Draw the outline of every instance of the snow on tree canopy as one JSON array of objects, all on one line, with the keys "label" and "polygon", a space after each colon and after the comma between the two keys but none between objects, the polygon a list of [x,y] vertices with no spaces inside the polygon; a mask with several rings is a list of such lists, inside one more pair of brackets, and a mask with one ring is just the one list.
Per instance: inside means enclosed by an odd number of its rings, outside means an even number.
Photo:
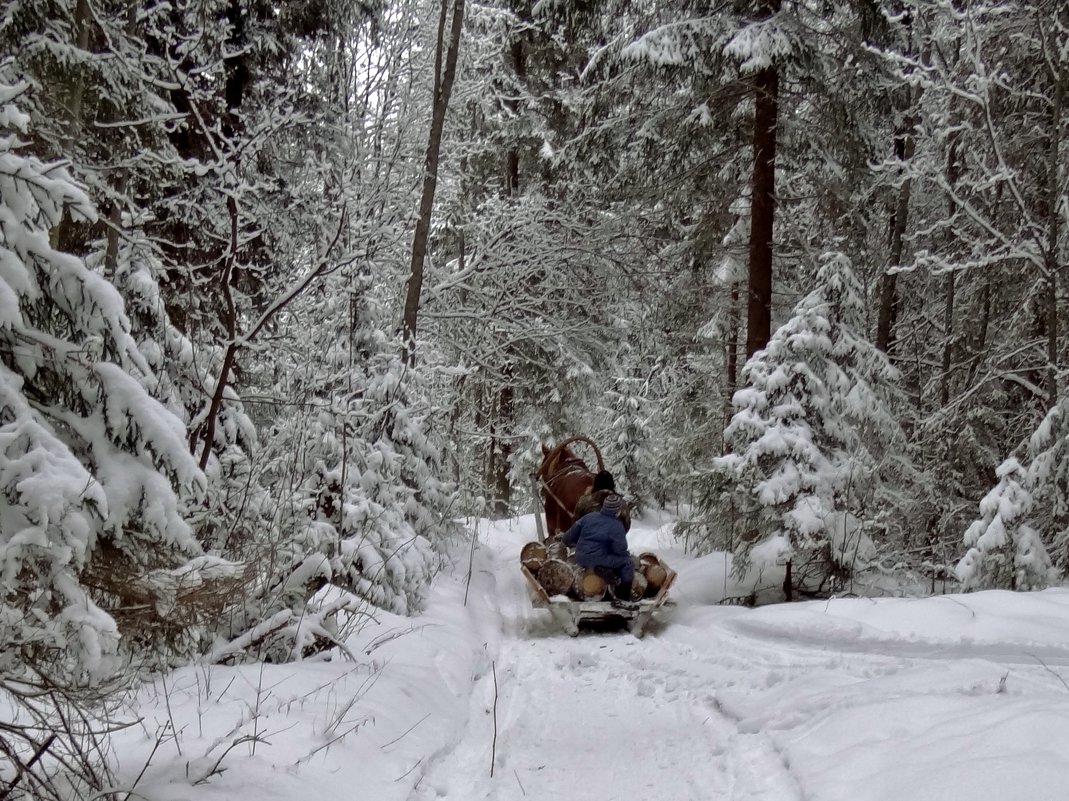
[{"label": "snow on tree canopy", "polygon": [[1000,482],[980,501],[980,517],[965,531],[964,542],[970,548],[955,568],[956,576],[969,588],[987,588],[1004,587],[1023,590],[1044,588],[1054,579],[1051,558],[1030,519],[1033,507],[1032,497],[1027,487],[1028,477],[1018,460],[1011,457],[1003,462],[995,472]]},{"label": "snow on tree canopy", "polygon": [[[822,255],[815,289],[795,306],[790,319],[774,333],[765,349],[754,354],[743,369],[744,386],[733,397],[735,412],[724,434],[733,451],[714,460],[714,469],[727,478],[744,498],[750,498],[758,535],[785,538],[794,553],[827,549],[834,553],[835,531],[846,511],[858,520],[873,519],[881,505],[879,473],[885,472],[905,449],[905,439],[892,408],[897,399],[894,383],[898,374],[885,357],[865,339],[862,292],[847,256],[835,252]],[[761,539],[750,538],[742,545],[739,562],[744,566],[751,547]]]},{"label": "snow on tree canopy", "polygon": [[1026,468],[1026,480],[1033,502],[1032,517],[1034,524],[1056,559],[1056,566],[1064,572],[1069,566],[1069,482],[1069,398],[1063,393],[1034,431],[1027,444],[1027,455],[1030,460]]},{"label": "snow on tree canopy", "polygon": [[656,66],[681,66],[699,64],[708,51],[710,41],[715,42],[719,48],[730,36],[729,22],[723,14],[710,17],[689,19],[667,23],[644,34],[635,41],[623,48],[622,55],[628,58],[646,61]]},{"label": "snow on tree canopy", "polygon": [[780,25],[777,16],[751,23],[740,29],[724,47],[724,53],[740,62],[740,69],[744,72],[755,72],[771,65],[776,61],[789,56],[798,50],[793,44],[786,30]]},{"label": "snow on tree canopy", "polygon": [[96,602],[79,578],[107,539],[135,564],[175,568],[200,551],[183,519],[181,493],[197,493],[204,480],[187,450],[182,422],[149,397],[142,384],[151,381],[150,370],[132,338],[122,299],[113,286],[74,256],[52,249],[49,231],[67,216],[91,221],[96,215],[84,191],[74,183],[62,165],[47,164],[16,150],[28,120],[13,104],[28,88],[0,78],[0,300],[0,571],[3,593],[0,638],[8,648],[55,654],[58,665],[91,680],[107,674],[119,641],[116,623]]}]

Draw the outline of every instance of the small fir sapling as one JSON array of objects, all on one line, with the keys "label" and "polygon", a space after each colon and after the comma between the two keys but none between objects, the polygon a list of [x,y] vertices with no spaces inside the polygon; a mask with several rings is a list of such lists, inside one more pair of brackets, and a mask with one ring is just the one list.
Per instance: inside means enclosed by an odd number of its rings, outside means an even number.
[{"label": "small fir sapling", "polygon": [[1017,459],[1010,457],[995,471],[1000,481],[980,502],[980,517],[965,531],[964,542],[970,548],[955,568],[955,573],[967,588],[1001,588],[1025,590],[1043,588],[1053,580],[1055,572],[1046,549],[1030,518],[1033,507],[1033,499],[1027,487],[1027,475]]}]

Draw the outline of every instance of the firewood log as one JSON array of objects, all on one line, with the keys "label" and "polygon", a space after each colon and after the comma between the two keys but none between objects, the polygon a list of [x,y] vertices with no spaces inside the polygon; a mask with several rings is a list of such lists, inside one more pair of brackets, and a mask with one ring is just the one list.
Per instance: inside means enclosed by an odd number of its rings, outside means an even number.
[{"label": "firewood log", "polygon": [[545,545],[539,542],[529,542],[521,548],[520,559],[522,564],[534,574],[537,574],[547,558],[547,554]]},{"label": "firewood log", "polygon": [[648,581],[642,572],[635,572],[632,582],[631,589],[631,600],[636,601],[642,599],[647,594],[648,586]]},{"label": "firewood log", "polygon": [[554,559],[562,561],[566,560],[567,556],[567,548],[560,537],[555,537],[546,541],[546,559]]},{"label": "firewood log", "polygon": [[646,563],[643,568],[642,573],[646,579],[649,587],[653,590],[659,590],[667,579],[667,570],[660,562],[654,563]]},{"label": "firewood log", "polygon": [[566,595],[574,586],[576,575],[574,566],[562,560],[550,558],[546,560],[538,572],[537,577],[540,583],[549,596]]},{"label": "firewood log", "polygon": [[607,581],[593,569],[579,569],[576,574],[574,589],[576,595],[579,599],[589,601],[599,601],[603,599],[607,590]]}]

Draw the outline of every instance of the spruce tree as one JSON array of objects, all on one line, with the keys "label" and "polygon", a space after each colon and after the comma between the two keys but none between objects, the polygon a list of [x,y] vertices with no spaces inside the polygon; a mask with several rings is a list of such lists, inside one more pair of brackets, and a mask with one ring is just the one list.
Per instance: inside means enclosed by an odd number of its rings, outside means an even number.
[{"label": "spruce tree", "polygon": [[825,588],[830,577],[839,580],[854,568],[853,555],[862,538],[889,531],[897,511],[893,488],[911,480],[910,466],[904,458],[907,443],[897,417],[897,372],[865,337],[862,292],[847,256],[833,252],[824,254],[817,275],[817,287],[796,305],[789,320],[775,332],[767,347],[753,356],[743,369],[743,387],[734,395],[735,412],[725,434],[731,452],[714,460],[707,478],[724,493],[708,498],[703,509],[709,528],[731,517],[724,505],[742,509],[735,568],[746,571],[753,548],[769,537],[783,543],[772,551],[789,554],[795,569],[794,581],[801,587]]},{"label": "spruce tree", "polygon": [[1033,499],[1027,487],[1027,473],[1017,459],[1010,457],[996,471],[999,482],[980,502],[980,517],[965,531],[964,540],[969,549],[955,568],[956,575],[966,588],[1003,588],[1019,590],[1040,589],[1048,585],[1054,577],[1051,560],[1039,534],[1032,522]]}]

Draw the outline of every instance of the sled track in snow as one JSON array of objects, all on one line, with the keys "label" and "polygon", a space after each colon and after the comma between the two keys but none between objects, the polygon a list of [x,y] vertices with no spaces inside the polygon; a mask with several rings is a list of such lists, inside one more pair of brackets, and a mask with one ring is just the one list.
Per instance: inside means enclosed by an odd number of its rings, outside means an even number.
[{"label": "sled track in snow", "polygon": [[[772,739],[760,730],[747,731],[717,700],[717,687],[743,685],[754,668],[753,654],[743,656],[736,642],[717,659],[655,635],[641,642],[624,633],[586,634],[572,640],[535,614],[518,627],[505,623],[503,629],[514,634],[502,642],[492,670],[477,682],[465,735],[454,751],[439,756],[417,785],[411,801],[460,801],[567,798],[571,801],[629,801],[636,797],[670,798],[679,801],[722,799],[734,801],[803,801],[802,791]],[[515,612],[510,593],[505,613]]]}]

